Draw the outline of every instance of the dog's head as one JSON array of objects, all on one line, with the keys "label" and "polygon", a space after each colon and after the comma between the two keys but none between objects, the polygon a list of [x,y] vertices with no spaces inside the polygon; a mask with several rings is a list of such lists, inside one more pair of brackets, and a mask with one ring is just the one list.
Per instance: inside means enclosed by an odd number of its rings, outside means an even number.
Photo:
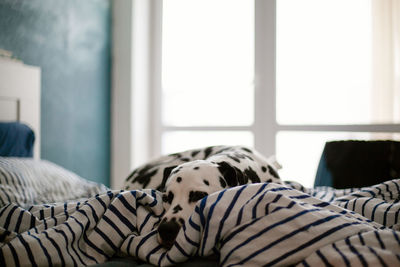
[{"label": "dog's head", "polygon": [[166,212],[158,228],[158,238],[160,243],[167,247],[171,247],[182,225],[194,210],[196,204],[199,200],[212,193],[221,190],[227,186],[227,184],[221,172],[221,167],[219,163],[213,163],[201,160],[194,161],[182,164],[173,169],[165,184],[165,191],[163,195],[163,200]]}]

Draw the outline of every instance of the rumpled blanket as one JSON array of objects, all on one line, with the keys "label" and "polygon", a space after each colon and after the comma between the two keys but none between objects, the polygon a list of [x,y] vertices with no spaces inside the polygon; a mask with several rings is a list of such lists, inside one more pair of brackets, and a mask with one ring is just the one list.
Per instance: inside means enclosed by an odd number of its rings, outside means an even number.
[{"label": "rumpled blanket", "polygon": [[82,266],[105,262],[113,256],[133,256],[157,266],[167,266],[186,261],[193,256],[205,257],[215,254],[221,266],[285,266],[289,265],[304,266],[400,266],[400,243],[399,220],[400,180],[396,179],[369,188],[338,190],[327,188],[307,189],[294,182],[283,185],[270,183],[249,184],[217,192],[197,202],[196,208],[179,233],[173,247],[167,250],[158,243],[156,228],[165,211],[162,202],[162,194],[156,190],[110,191],[83,201],[40,205],[23,208],[15,204],[9,204],[0,210],[0,266]]}]

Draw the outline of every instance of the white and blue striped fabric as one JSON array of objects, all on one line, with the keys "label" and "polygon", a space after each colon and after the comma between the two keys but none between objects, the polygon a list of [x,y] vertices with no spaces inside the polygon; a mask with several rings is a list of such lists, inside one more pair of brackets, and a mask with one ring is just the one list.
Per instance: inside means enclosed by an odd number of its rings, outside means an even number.
[{"label": "white and blue striped fabric", "polygon": [[18,204],[23,207],[43,203],[63,202],[70,200],[75,200],[79,198],[87,198],[108,190],[104,185],[87,180],[70,171],[58,165],[46,160],[38,160],[30,158],[4,157],[0,157],[0,208],[10,203]]},{"label": "white and blue striped fabric", "polygon": [[175,244],[168,251],[157,242],[156,228],[164,212],[161,193],[155,190],[119,191],[110,191],[80,202],[68,202],[64,204],[40,205],[23,208],[15,204],[9,204],[0,210],[0,266],[82,266],[105,262],[114,255],[135,257],[158,266],[167,266],[186,261],[195,256],[217,255],[220,266],[400,266],[399,198],[400,194],[400,180],[393,180],[375,186],[356,190],[306,189],[294,182],[283,185],[270,183],[245,185],[214,193],[198,202],[195,210],[178,235]]}]

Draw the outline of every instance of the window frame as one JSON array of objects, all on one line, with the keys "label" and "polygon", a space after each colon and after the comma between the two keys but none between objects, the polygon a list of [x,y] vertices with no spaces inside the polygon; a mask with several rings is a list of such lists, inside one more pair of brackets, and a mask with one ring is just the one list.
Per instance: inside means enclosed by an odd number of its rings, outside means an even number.
[{"label": "window frame", "polygon": [[[392,133],[396,133],[400,132],[400,124],[331,124],[327,125],[319,124],[312,125],[304,124],[278,124],[276,117],[276,7],[276,0],[255,0],[255,79],[254,83],[255,97],[255,108],[254,113],[255,119],[253,125],[247,126],[226,126],[222,127],[212,126],[197,126],[193,127],[187,126],[183,127],[179,126],[164,126],[161,119],[161,82],[154,89],[158,97],[156,106],[158,115],[156,120],[154,120],[154,129],[158,129],[156,136],[158,144],[153,150],[153,154],[157,155],[161,153],[160,149],[162,134],[167,131],[248,131],[252,132],[254,136],[255,148],[266,155],[271,155],[276,153],[276,137],[278,132],[283,131],[331,132],[362,132],[375,133],[379,132]],[[159,54],[161,57],[161,50],[162,41],[160,37],[158,45]],[[162,25],[160,25],[156,34],[161,36],[162,32]],[[162,3],[160,2],[158,14],[162,14]],[[161,66],[161,58],[159,57],[156,64]],[[158,73],[161,77],[161,69]],[[161,16],[158,20],[162,21]]]},{"label": "window frame", "polygon": [[[254,122],[251,126],[230,126],[219,127],[215,126],[189,127],[167,126],[162,123],[161,59],[162,43],[162,1],[154,0],[134,0],[132,1],[117,1],[113,3],[113,15],[115,23],[113,25],[113,52],[112,129],[112,177],[111,186],[119,189],[124,180],[123,173],[128,174],[131,169],[161,154],[161,146],[162,134],[167,131],[251,131],[254,136],[254,145],[257,150],[266,155],[276,154],[276,141],[278,132],[285,131],[294,132],[298,131],[313,132],[352,132],[375,133],[400,133],[400,124],[381,124],[307,125],[277,124],[276,115],[276,0],[255,0],[255,62],[254,95],[255,99]],[[145,66],[145,72],[141,71],[134,66]],[[120,14],[124,13],[131,13],[124,20]],[[117,72],[123,65],[125,70],[123,74]],[[149,119],[143,121],[142,116]],[[124,128],[129,133],[123,133]],[[122,99],[128,100],[125,104]],[[126,40],[127,33],[130,38]],[[139,95],[140,99],[135,101]]]}]

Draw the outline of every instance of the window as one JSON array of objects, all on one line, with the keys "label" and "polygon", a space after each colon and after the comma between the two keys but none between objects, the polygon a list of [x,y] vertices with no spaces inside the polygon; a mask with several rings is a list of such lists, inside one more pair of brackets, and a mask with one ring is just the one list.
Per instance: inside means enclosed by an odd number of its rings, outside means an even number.
[{"label": "window", "polygon": [[381,133],[386,128],[399,132],[399,105],[394,95],[399,93],[399,86],[390,86],[396,80],[391,77],[385,77],[381,74],[379,65],[383,67],[387,73],[400,73],[397,67],[390,69],[389,59],[385,61],[385,57],[392,59],[400,53],[400,47],[392,47],[398,38],[395,31],[386,31],[387,36],[382,36],[383,29],[392,28],[380,21],[390,19],[396,24],[395,12],[391,13],[391,8],[380,1],[368,0],[279,0],[276,6],[276,40],[277,44],[276,51],[277,58],[276,67],[277,120],[279,124],[276,142],[277,146],[277,157],[289,168],[283,168],[281,176],[300,181],[305,185],[312,186],[320,156],[325,142],[330,140],[351,139],[395,139],[399,137],[389,133]]},{"label": "window", "polygon": [[253,134],[250,128],[254,121],[254,2],[245,0],[207,0],[203,1],[183,0],[163,1],[162,34],[162,74],[161,91],[162,153],[166,153],[213,144],[236,144],[238,142],[253,146]]},{"label": "window", "polygon": [[277,4],[277,62],[276,66],[277,74],[277,121],[281,124],[350,124],[371,123],[371,106],[373,102],[371,98],[372,50],[372,16],[370,0],[279,0]]},{"label": "window", "polygon": [[[369,133],[349,132],[348,125],[395,122],[390,116],[383,121],[376,121],[373,112],[374,101],[373,84],[373,24],[371,0],[290,0],[258,2],[261,7],[276,7],[275,16],[276,64],[274,68],[276,83],[276,116],[268,119],[268,109],[255,106],[254,79],[256,71],[253,67],[269,68],[261,64],[257,65],[254,58],[269,52],[257,50],[253,40],[262,40],[256,34],[262,34],[263,26],[252,23],[269,23],[264,19],[257,19],[254,2],[245,0],[202,1],[198,0],[167,0],[163,5],[162,38],[162,152],[166,153],[199,146],[224,143],[256,145],[255,140],[262,140],[262,132],[255,123],[273,123],[265,130],[274,132],[273,142],[259,141],[259,146],[263,143],[275,146],[277,156],[284,166],[282,173],[284,178],[297,180],[308,186],[312,186],[317,166],[324,144],[327,140],[344,139],[370,139]],[[272,87],[259,86],[262,91]],[[274,37],[273,31],[267,38]],[[324,130],[327,125],[331,125],[328,130]],[[257,96],[268,96],[262,93]]]},{"label": "window", "polygon": [[[400,5],[389,6],[375,0],[189,0],[169,0],[165,1],[144,1],[133,9],[139,15],[148,17],[144,20],[150,33],[143,46],[147,49],[144,54],[149,56],[149,86],[139,88],[150,88],[148,97],[150,109],[149,115],[151,139],[149,143],[149,157],[189,148],[217,144],[241,144],[253,146],[265,155],[276,154],[282,166],[282,178],[296,180],[307,186],[312,186],[321,152],[326,141],[340,139],[399,139],[400,127],[400,41],[399,31]],[[132,44],[137,47],[138,39]]]}]

